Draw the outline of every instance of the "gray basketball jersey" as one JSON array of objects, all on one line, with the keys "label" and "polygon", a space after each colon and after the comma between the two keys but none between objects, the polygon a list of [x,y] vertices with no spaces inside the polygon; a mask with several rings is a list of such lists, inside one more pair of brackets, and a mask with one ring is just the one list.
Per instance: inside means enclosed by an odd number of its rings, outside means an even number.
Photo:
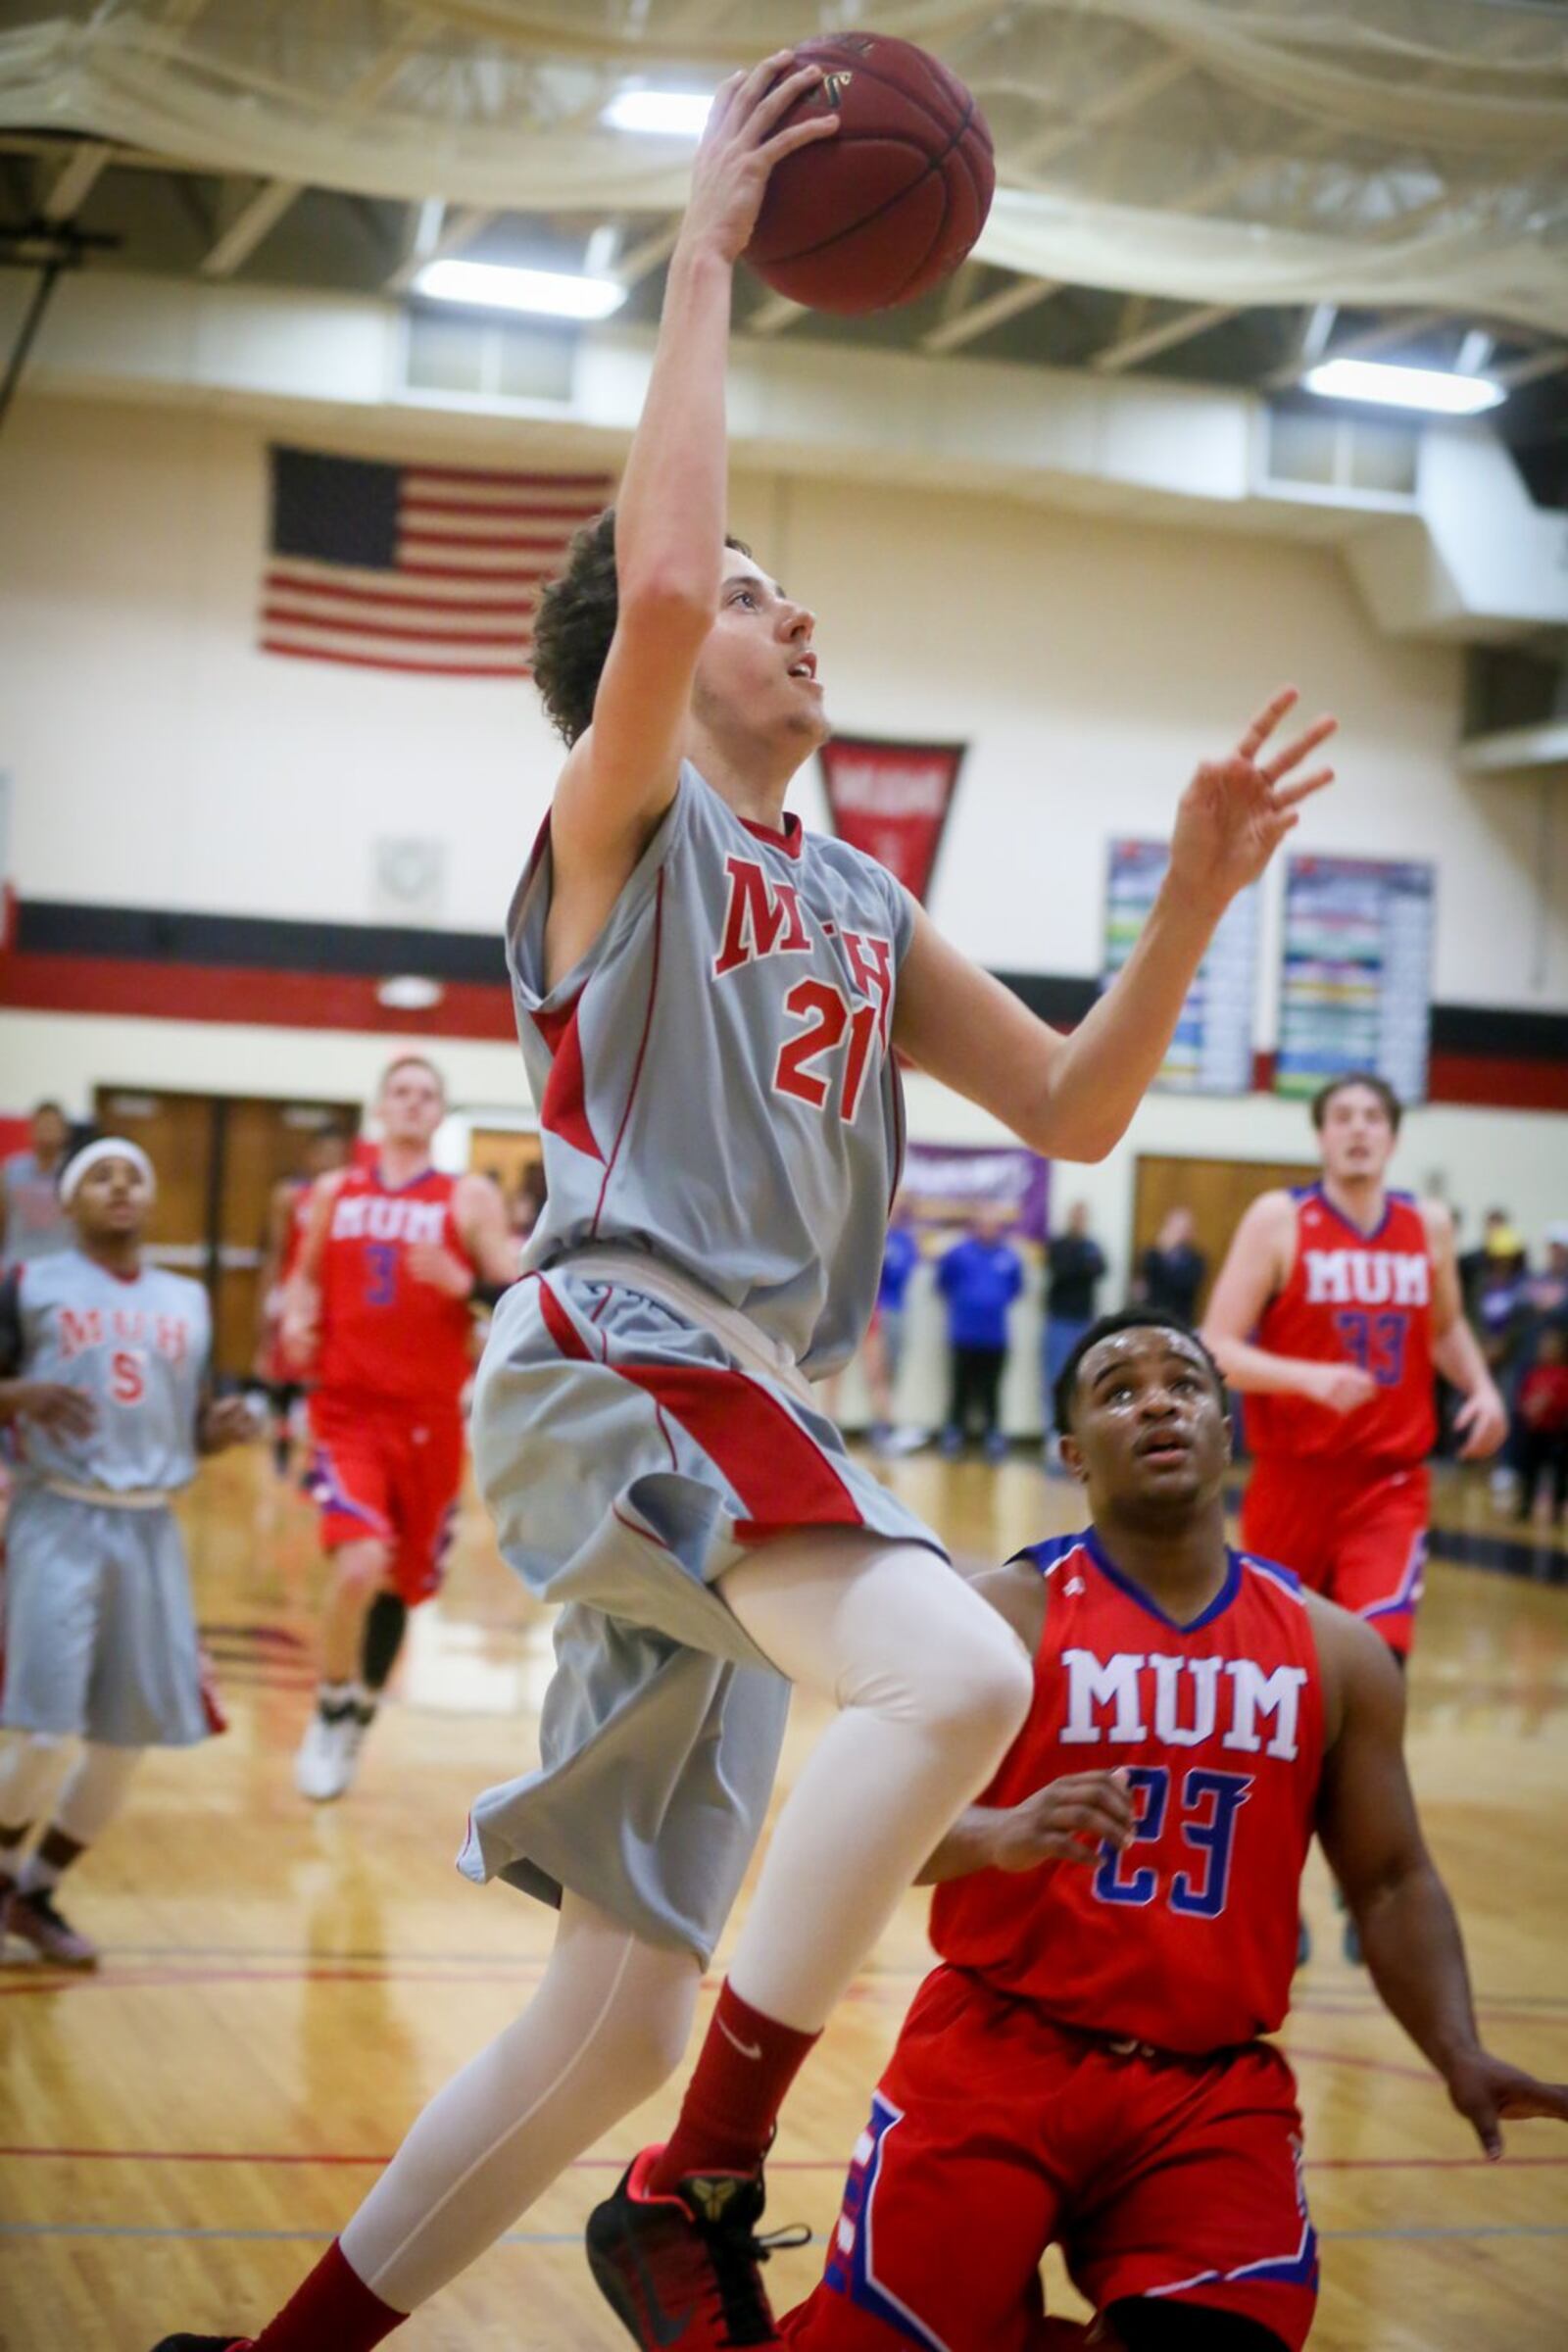
[{"label": "gray basketball jersey", "polygon": [[586,957],[548,991],[543,948],[553,873],[547,827],[512,905],[507,939],[524,1058],[540,1112],[549,1196],[529,1255],[540,1267],[595,1243],[652,1250],[744,1312],[818,1377],[851,1355],[869,1321],[903,1148],[902,1087],[890,1043],[897,974],[913,927],[912,902],[883,866],[840,840],[807,834],[793,816],[782,834],[743,821],[687,762],[673,803]]},{"label": "gray basketball jersey", "polygon": [[147,1264],[134,1279],[121,1279],[74,1248],[29,1264],[22,1270],[19,1303],[23,1334],[23,1378],[68,1384],[91,1396],[97,1409],[96,1428],[85,1438],[70,1438],[27,1421],[22,1424],[22,1478],[52,1478],[118,1491],[180,1488],[196,1475],[195,1422],[211,1339],[210,1306],[204,1287],[189,1278]]}]

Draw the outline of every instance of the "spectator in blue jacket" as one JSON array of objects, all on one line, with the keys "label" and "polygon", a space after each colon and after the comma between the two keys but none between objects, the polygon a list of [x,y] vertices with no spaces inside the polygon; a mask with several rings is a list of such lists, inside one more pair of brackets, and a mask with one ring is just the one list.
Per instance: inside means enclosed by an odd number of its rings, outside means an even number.
[{"label": "spectator in blue jacket", "polygon": [[938,1265],[937,1282],[946,1303],[952,1373],[951,1401],[940,1446],[951,1459],[961,1451],[976,1414],[987,1459],[999,1462],[1006,1452],[1006,1442],[999,1426],[999,1392],[1007,1357],[1009,1309],[1023,1288],[1023,1267],[1019,1255],[1004,1236],[1011,1219],[1006,1207],[987,1205],[976,1212],[968,1235],[946,1252]]},{"label": "spectator in blue jacket", "polygon": [[872,1412],[871,1442],[878,1454],[898,1450],[894,1426],[894,1396],[904,1355],[907,1289],[920,1258],[919,1245],[909,1227],[901,1220],[902,1201],[896,1199],[887,1237],[875,1309],[865,1342],[864,1366]]}]

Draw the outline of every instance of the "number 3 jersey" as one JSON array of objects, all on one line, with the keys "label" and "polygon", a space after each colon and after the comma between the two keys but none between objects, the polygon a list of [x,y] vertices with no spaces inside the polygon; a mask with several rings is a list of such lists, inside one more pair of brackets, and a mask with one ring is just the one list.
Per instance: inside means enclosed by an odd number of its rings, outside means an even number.
[{"label": "number 3 jersey", "polygon": [[1013,1874],[990,1869],[937,1886],[931,1939],[943,1959],[1035,2004],[1066,2027],[1193,2054],[1238,2045],[1278,2027],[1287,2012],[1296,1954],[1298,1884],[1313,1830],[1324,1737],[1317,1651],[1305,1602],[1290,1572],[1231,1550],[1222,1592],[1189,1627],[1176,1625],[1120,1573],[1092,1531],[1029,1548],[1049,1587],[1031,1714],[981,1804],[1011,1809],[1062,1775],[1125,1768],[1138,1826],[1127,1848]]},{"label": "number 3 jersey", "polygon": [[372,1406],[382,1403],[455,1413],[470,1370],[471,1314],[466,1298],[458,1298],[414,1275],[407,1261],[409,1249],[421,1245],[443,1248],[466,1266],[470,1261],[453,1212],[457,1179],[430,1168],[399,1187],[387,1186],[376,1166],[356,1165],[337,1180],[320,1262],[321,1339],[317,1376],[321,1391],[336,1400]]},{"label": "number 3 jersey", "polygon": [[21,1426],[22,1478],[54,1479],[120,1492],[180,1489],[196,1475],[196,1415],[210,1348],[211,1321],[207,1292],[199,1282],[145,1262],[134,1277],[121,1277],[74,1249],[29,1262],[21,1272],[18,1302],[22,1331],[22,1376],[33,1382],[69,1384],[90,1397],[96,1409],[92,1433],[74,1438],[27,1421]]},{"label": "number 3 jersey", "polygon": [[1264,1310],[1255,1335],[1257,1346],[1283,1356],[1354,1365],[1371,1373],[1377,1385],[1374,1397],[1346,1416],[1299,1395],[1250,1394],[1244,1408],[1249,1442],[1257,1456],[1333,1455],[1387,1468],[1406,1467],[1426,1459],[1436,1439],[1432,1339],[1433,1258],[1425,1221],[1412,1195],[1387,1193],[1384,1214],[1372,1233],[1364,1234],[1336,1208],[1318,1185],[1295,1192],[1296,1246],[1289,1279]]},{"label": "number 3 jersey", "polygon": [[848,1358],[869,1321],[903,1147],[902,1092],[890,1043],[897,974],[913,927],[912,902],[883,867],[843,841],[807,834],[793,815],[780,834],[740,819],[688,762],[671,806],[585,958],[547,990],[544,936],[553,881],[548,827],[519,886],[509,920],[508,945],[523,1054],[540,1112],[550,1197],[529,1254],[538,1267],[596,1243],[651,1250],[746,1314],[817,1376]]}]

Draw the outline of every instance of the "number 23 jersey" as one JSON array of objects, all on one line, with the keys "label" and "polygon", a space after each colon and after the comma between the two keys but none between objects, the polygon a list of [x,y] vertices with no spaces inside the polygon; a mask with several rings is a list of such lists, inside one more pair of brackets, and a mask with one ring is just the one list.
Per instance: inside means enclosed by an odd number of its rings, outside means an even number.
[{"label": "number 23 jersey", "polygon": [[471,1318],[468,1302],[416,1278],[409,1268],[407,1251],[419,1245],[441,1247],[464,1263],[470,1263],[453,1209],[458,1179],[430,1168],[397,1188],[387,1186],[375,1166],[356,1165],[336,1183],[320,1262],[321,1341],[316,1375],[321,1390],[334,1398],[456,1413],[469,1372]]},{"label": "number 23 jersey", "polygon": [[871,1317],[903,1146],[902,1093],[891,1041],[897,974],[913,929],[913,904],[887,869],[844,841],[807,833],[792,815],[781,833],[740,819],[688,762],[671,805],[592,948],[573,970],[546,989],[545,938],[554,870],[547,829],[514,898],[507,939],[522,1050],[539,1109],[550,1196],[529,1249],[535,1266],[594,1243],[650,1250],[752,1318],[815,1377],[848,1358]]},{"label": "number 23 jersey", "polygon": [[943,1959],[1036,2003],[1057,2023],[1194,2054],[1241,2044],[1277,2028],[1287,2012],[1296,1954],[1298,1883],[1313,1830],[1323,1747],[1323,1708],[1315,1639],[1298,1581],[1286,1570],[1230,1550],[1224,1589],[1193,1624],[1179,1627],[1121,1575],[1092,1531],[1029,1547],[1049,1589],[1030,1717],[980,1804],[1010,1809],[1060,1776],[1125,1767],[1138,1829],[1126,1849],[1014,1874],[989,1869],[936,1887],[930,1937]]}]

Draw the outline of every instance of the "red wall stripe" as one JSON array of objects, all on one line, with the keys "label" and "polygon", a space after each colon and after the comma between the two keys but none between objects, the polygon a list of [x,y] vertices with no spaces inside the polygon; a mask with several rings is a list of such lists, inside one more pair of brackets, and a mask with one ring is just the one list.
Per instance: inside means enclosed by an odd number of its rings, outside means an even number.
[{"label": "red wall stripe", "polygon": [[[447,981],[441,1004],[423,1014],[390,1010],[377,1003],[375,976],[45,953],[0,948],[0,1007],[23,1009],[456,1037],[512,1042],[516,1035],[511,994],[505,982]],[[1568,1113],[1568,1063],[1547,1056],[1487,1055],[1439,1050],[1431,1055],[1430,1096],[1432,1102]],[[1271,1087],[1272,1056],[1258,1055],[1253,1076],[1261,1092]]]}]

